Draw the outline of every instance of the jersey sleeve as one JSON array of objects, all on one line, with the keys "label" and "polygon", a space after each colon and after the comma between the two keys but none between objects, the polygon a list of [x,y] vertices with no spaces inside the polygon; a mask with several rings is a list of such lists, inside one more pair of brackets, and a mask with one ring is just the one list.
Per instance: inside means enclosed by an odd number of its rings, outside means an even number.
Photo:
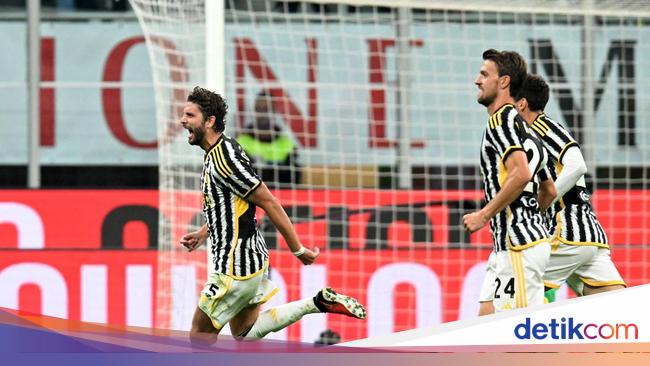
[{"label": "jersey sleeve", "polygon": [[549,118],[537,118],[531,127],[537,132],[547,150],[554,160],[561,162],[565,152],[572,146],[579,146],[567,129],[559,123]]},{"label": "jersey sleeve", "polygon": [[222,184],[226,186],[239,196],[245,198],[251,194],[254,190],[260,186],[261,181],[251,165],[250,160],[239,144],[230,142],[229,140],[224,140],[221,144],[214,148],[210,153],[215,162],[214,166],[216,174],[214,174],[215,178]]},{"label": "jersey sleeve", "polygon": [[502,162],[505,162],[508,156],[513,152],[519,150],[524,150],[519,123],[522,123],[516,119],[517,114],[513,107],[502,112],[495,113],[490,119],[486,136],[498,153]]}]

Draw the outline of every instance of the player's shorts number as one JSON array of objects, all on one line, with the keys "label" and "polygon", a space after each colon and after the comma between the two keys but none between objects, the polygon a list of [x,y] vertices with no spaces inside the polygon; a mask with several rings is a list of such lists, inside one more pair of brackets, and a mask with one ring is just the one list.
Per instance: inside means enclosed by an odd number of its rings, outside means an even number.
[{"label": "player's shorts number", "polygon": [[208,290],[206,291],[210,296],[211,297],[215,297],[217,294],[219,288],[218,287],[216,284],[210,284],[210,286]]},{"label": "player's shorts number", "polygon": [[[503,293],[511,296],[509,297],[514,299],[515,293],[514,278],[510,277],[506,284],[504,288],[503,289]],[[499,292],[500,288],[501,290],[502,282],[500,278],[496,278],[495,281],[495,291],[494,298],[499,298],[501,297]]]}]

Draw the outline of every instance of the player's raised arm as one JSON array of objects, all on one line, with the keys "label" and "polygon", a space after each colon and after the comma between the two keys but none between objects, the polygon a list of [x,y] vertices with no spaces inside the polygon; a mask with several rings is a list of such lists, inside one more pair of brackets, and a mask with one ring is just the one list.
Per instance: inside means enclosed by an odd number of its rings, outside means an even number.
[{"label": "player's raised arm", "polygon": [[293,254],[305,265],[310,265],[316,260],[319,254],[319,249],[315,247],[312,251],[301,244],[291,221],[275,196],[270,192],[265,184],[261,183],[259,187],[248,196],[248,200],[263,209],[269,217],[269,218],[284,238]]}]

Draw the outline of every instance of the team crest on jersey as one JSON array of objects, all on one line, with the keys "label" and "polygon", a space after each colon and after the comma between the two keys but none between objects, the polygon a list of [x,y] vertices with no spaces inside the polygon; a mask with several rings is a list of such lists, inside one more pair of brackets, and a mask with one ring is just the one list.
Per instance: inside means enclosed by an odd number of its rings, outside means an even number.
[{"label": "team crest on jersey", "polygon": [[250,159],[244,151],[242,149],[241,153],[241,157],[247,162],[250,162]]},{"label": "team crest on jersey", "polygon": [[591,197],[588,193],[584,191],[580,191],[579,193],[579,197],[586,203],[590,203],[591,201]]}]

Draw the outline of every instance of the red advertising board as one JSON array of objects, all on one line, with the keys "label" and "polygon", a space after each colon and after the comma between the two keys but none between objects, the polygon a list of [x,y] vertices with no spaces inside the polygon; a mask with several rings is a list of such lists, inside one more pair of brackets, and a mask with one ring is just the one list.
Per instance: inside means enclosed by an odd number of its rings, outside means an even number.
[{"label": "red advertising board", "polygon": [[[468,275],[473,267],[486,259],[488,250],[472,251],[455,249],[435,251],[335,251],[323,252],[320,262],[325,264],[325,277],[318,287],[326,284],[356,297],[368,307],[367,321],[352,321],[336,316],[328,316],[327,327],[339,332],[346,339],[354,339],[460,319],[461,310],[467,313],[462,317],[472,316],[471,310],[476,304],[478,277]],[[157,252],[149,250],[99,251],[65,250],[56,251],[6,250],[0,258],[0,288],[3,294],[1,306],[76,320],[103,322],[118,325],[156,326],[156,308]],[[296,259],[285,252],[273,252],[271,260],[276,284],[282,284],[285,300],[292,301],[304,297],[305,288],[314,287]],[[629,286],[648,282],[648,268],[640,260],[650,256],[648,248],[628,249],[614,250],[614,259]],[[302,339],[300,326],[292,326],[287,333],[289,339]],[[185,316],[190,316],[194,308],[187,308]],[[193,289],[198,295],[198,286]]]},{"label": "red advertising board", "polygon": [[[413,191],[367,190],[330,191],[320,190],[276,191],[286,209],[292,214],[296,227],[308,244],[323,246],[327,243],[336,247],[338,239],[346,248],[359,249],[379,245],[395,247],[401,245],[435,247],[456,246],[461,243],[490,247],[489,231],[485,229],[465,241],[458,219],[476,207],[483,194],[478,191]],[[158,192],[151,190],[64,190],[48,191],[0,190],[0,248],[55,248],[80,249],[155,248],[158,222]],[[650,242],[650,215],[646,208],[650,206],[650,192],[643,190],[600,190],[594,194],[594,206],[611,242],[616,244],[641,245]],[[200,215],[200,202],[198,194],[178,194],[186,205],[195,205],[197,211],[183,210],[183,221],[189,224],[196,215]],[[404,227],[401,223],[427,229],[412,241],[390,239],[400,236]],[[343,236],[330,234],[332,230],[342,232]],[[176,238],[183,233],[183,227],[179,227]],[[417,230],[413,229],[408,235],[418,235]],[[380,231],[384,226],[389,228],[378,234],[373,232]],[[263,220],[263,211],[258,216]]]},{"label": "red advertising board", "polygon": [[[304,267],[284,249],[284,244],[268,233],[274,279],[282,288],[279,298],[287,302],[303,297],[313,289],[328,284],[358,298],[368,306],[368,320],[363,322],[346,321],[330,315],[325,325],[341,333],[344,339],[353,339],[423,326],[473,316],[483,263],[489,254],[489,235],[485,232],[467,238],[454,223],[465,210],[474,208],[481,192],[469,191],[281,191],[277,192],[293,219],[305,245],[324,248],[317,266]],[[1,306],[74,319],[124,325],[157,326],[157,281],[163,272],[157,267],[158,191],[79,191],[0,191],[0,280]],[[650,251],[645,244],[649,217],[642,208],[648,196],[645,191],[600,191],[595,196],[599,214],[613,243],[613,256],[623,276],[631,286],[650,281],[648,261]],[[285,336],[291,339],[314,340],[298,325],[290,328]],[[197,293],[204,275],[197,271],[198,281],[190,283],[191,293]],[[193,263],[201,270],[204,253],[197,253]],[[196,201],[198,214],[198,195],[188,194],[185,202]],[[186,212],[188,225],[194,215]]]}]

